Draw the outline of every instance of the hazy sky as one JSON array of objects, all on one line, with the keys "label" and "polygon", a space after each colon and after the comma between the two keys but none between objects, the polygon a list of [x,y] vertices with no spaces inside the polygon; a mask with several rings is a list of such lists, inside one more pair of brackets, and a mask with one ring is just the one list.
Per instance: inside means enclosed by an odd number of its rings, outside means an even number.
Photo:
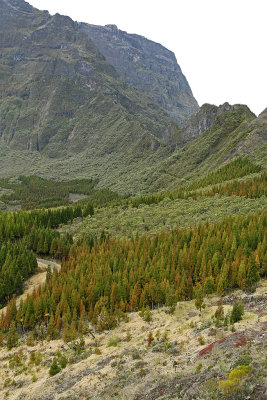
[{"label": "hazy sky", "polygon": [[247,104],[257,115],[267,107],[267,0],[261,0],[115,0],[28,0],[30,4],[38,8],[47,10],[52,14],[58,13],[66,15],[77,21],[101,25],[116,24],[121,30],[142,35],[152,40],[160,43],[175,53],[177,60],[189,82],[194,95],[200,105],[207,102],[218,105],[226,102]]}]

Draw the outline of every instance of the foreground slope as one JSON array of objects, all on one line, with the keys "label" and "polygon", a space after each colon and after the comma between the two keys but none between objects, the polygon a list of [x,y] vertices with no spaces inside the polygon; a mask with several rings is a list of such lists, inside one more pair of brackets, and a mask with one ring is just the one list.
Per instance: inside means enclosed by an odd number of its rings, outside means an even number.
[{"label": "foreground slope", "polygon": [[[112,331],[96,334],[95,339],[90,335],[85,337],[85,344],[80,351],[74,343],[66,344],[60,340],[21,346],[10,351],[0,350],[1,377],[4,384],[0,389],[1,394],[12,400],[78,400],[102,400],[119,399],[135,400],[180,399],[189,400],[201,398],[206,400],[225,399],[241,399],[262,400],[266,398],[265,343],[267,322],[266,317],[266,281],[262,281],[253,296],[239,290],[223,298],[224,317],[229,313],[235,300],[242,300],[245,306],[245,314],[243,320],[235,324],[235,332],[221,323],[217,324],[214,317],[217,307],[217,297],[206,298],[207,306],[200,316],[196,310],[193,302],[180,302],[171,316],[165,308],[153,310],[151,323],[143,320],[138,313],[131,313],[128,320]],[[243,363],[247,368],[247,372],[237,380],[235,386],[229,386],[229,395],[225,396],[222,391],[220,381],[227,381],[227,375],[233,370],[237,373]],[[52,378],[48,372],[53,359],[60,360],[63,355],[69,360],[68,366]],[[153,338],[151,345],[147,345],[149,332]]]}]

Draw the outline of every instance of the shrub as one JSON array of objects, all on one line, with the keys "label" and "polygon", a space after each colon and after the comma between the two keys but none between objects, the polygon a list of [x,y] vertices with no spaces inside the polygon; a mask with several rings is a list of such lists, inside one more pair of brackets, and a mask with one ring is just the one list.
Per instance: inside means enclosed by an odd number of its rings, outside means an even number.
[{"label": "shrub", "polygon": [[246,366],[250,365],[253,360],[253,359],[250,354],[246,353],[243,353],[236,362],[234,366],[236,367],[241,366],[241,365]]},{"label": "shrub", "polygon": [[110,347],[114,346],[115,347],[117,346],[120,341],[120,338],[116,336],[115,337],[111,337],[108,342],[107,346]]},{"label": "shrub", "polygon": [[60,372],[61,370],[60,366],[57,364],[57,360],[55,359],[54,359],[51,365],[49,372],[50,376],[53,376]]},{"label": "shrub", "polygon": [[200,345],[204,345],[205,343],[204,338],[201,336],[199,336],[198,339],[198,341]]},{"label": "shrub", "polygon": [[228,374],[228,378],[227,379],[223,381],[219,381],[219,386],[225,396],[232,396],[236,391],[241,389],[244,379],[249,372],[251,371],[251,367],[242,365],[238,368],[234,369]]},{"label": "shrub", "polygon": [[140,317],[142,317],[146,322],[150,323],[152,320],[152,314],[149,308],[150,307],[147,307],[144,309],[139,313]]},{"label": "shrub", "polygon": [[129,342],[130,341],[132,337],[131,336],[130,329],[127,329],[126,336],[126,342]]},{"label": "shrub", "polygon": [[67,358],[64,356],[62,356],[59,362],[60,363],[60,367],[63,369],[66,367],[67,363]]},{"label": "shrub", "polygon": [[222,303],[222,300],[220,299],[217,304],[217,308],[215,312],[215,318],[219,320],[222,320],[224,316],[224,311]]},{"label": "shrub", "polygon": [[40,364],[42,360],[42,353],[39,351],[38,350],[35,354],[35,358],[34,362],[36,366],[40,365]]},{"label": "shrub", "polygon": [[132,359],[134,360],[139,359],[141,359],[141,357],[138,349],[134,348],[131,350]]},{"label": "shrub", "polygon": [[150,332],[149,332],[147,340],[148,344],[148,346],[150,346],[152,342],[153,340],[154,342],[154,338],[152,333]]},{"label": "shrub", "polygon": [[201,363],[197,365],[199,366],[196,367],[196,373],[200,373],[202,368],[202,364]]}]

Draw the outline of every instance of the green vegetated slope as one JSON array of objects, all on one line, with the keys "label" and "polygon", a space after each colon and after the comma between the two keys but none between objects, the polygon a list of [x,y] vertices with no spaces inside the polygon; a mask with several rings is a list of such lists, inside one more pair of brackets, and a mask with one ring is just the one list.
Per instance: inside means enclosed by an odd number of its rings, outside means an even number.
[{"label": "green vegetated slope", "polygon": [[[98,178],[100,187],[109,187],[116,191],[135,195],[177,188],[194,181],[213,170],[239,156],[246,156],[253,162],[266,169],[266,136],[267,132],[266,113],[264,112],[257,118],[244,106],[235,106],[233,111],[226,111],[217,116],[211,127],[201,135],[185,146],[168,156],[170,150],[160,147],[156,152],[145,148],[137,150],[130,148],[121,152],[122,147],[114,148],[114,153],[102,154],[100,158],[95,153],[91,158],[87,150],[65,159],[46,160],[39,154],[29,152],[28,159],[20,152],[13,152],[2,143],[2,148],[0,161],[2,175],[10,176],[19,173],[21,164],[24,175],[28,172],[42,176],[60,179],[83,177]],[[10,159],[12,163],[12,173],[10,167]],[[110,127],[112,133],[114,127]],[[34,161],[31,157],[35,157]]]},{"label": "green vegetated slope", "polygon": [[[68,175],[70,171],[76,178],[78,170],[83,177],[102,175],[109,169],[123,171],[139,163],[146,165],[146,158],[158,159],[169,150],[159,142],[170,121],[166,113],[150,98],[120,80],[114,68],[109,64],[87,36],[79,31],[77,24],[70,19],[57,14],[52,17],[47,13],[34,9],[22,1],[18,2],[10,0],[0,2],[1,50],[0,122],[1,140],[1,175],[7,176],[26,171],[32,173],[41,171],[43,175],[53,176]],[[55,159],[60,160],[54,164]]]},{"label": "green vegetated slope", "polygon": [[176,227],[184,228],[208,221],[214,222],[219,220],[225,216],[240,213],[245,215],[250,212],[261,211],[265,210],[267,206],[267,197],[255,199],[242,198],[235,196],[216,196],[211,198],[202,197],[196,200],[191,198],[187,200],[178,199],[176,200],[164,199],[161,203],[153,205],[142,205],[137,208],[126,208],[118,206],[111,208],[102,208],[95,210],[94,217],[89,217],[83,221],[63,229],[79,237],[89,233],[95,235],[99,236],[103,230],[112,236],[129,238],[133,235],[145,233],[154,234],[163,230],[170,230]]},{"label": "green vegetated slope", "polygon": [[267,164],[267,146],[266,142],[267,134],[267,113],[266,109],[257,119],[246,106],[236,105],[233,111],[226,111],[218,115],[210,128],[197,138],[179,150],[175,152],[162,163],[159,171],[155,171],[147,181],[147,184],[156,191],[162,190],[162,188],[173,188],[199,178],[229,161],[234,158],[242,155],[246,155],[250,157],[251,161],[256,162],[266,168]]},{"label": "green vegetated slope", "polygon": [[[70,226],[62,228],[80,237],[87,233],[99,235],[102,229],[112,236],[121,237],[128,237],[146,232],[150,234],[154,234],[162,230],[168,230],[178,227],[182,228],[197,225],[206,221],[217,221],[229,214],[245,214],[266,209],[267,204],[266,197],[267,192],[266,177],[266,172],[257,172],[262,168],[245,158],[238,158],[189,185],[174,191],[155,193],[150,195],[132,198],[115,200],[106,206],[95,209],[95,214],[81,221],[76,221]],[[212,182],[217,184],[204,186]],[[231,179],[236,176],[239,179]]]}]

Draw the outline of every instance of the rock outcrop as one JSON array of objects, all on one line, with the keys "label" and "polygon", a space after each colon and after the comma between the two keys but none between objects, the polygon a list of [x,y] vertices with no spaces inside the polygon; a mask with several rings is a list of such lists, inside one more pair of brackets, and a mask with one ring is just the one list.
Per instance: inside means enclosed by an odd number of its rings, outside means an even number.
[{"label": "rock outcrop", "polygon": [[177,122],[180,126],[185,124],[189,117],[197,112],[198,108],[198,104],[193,95],[189,85],[178,64],[174,53],[170,51],[161,45],[136,34],[130,34],[121,30],[115,25],[100,26],[82,23],[78,25],[81,31],[86,33],[105,57],[110,64],[112,64],[122,79],[134,86],[143,92],[150,95],[159,105],[165,109],[171,118]]}]

